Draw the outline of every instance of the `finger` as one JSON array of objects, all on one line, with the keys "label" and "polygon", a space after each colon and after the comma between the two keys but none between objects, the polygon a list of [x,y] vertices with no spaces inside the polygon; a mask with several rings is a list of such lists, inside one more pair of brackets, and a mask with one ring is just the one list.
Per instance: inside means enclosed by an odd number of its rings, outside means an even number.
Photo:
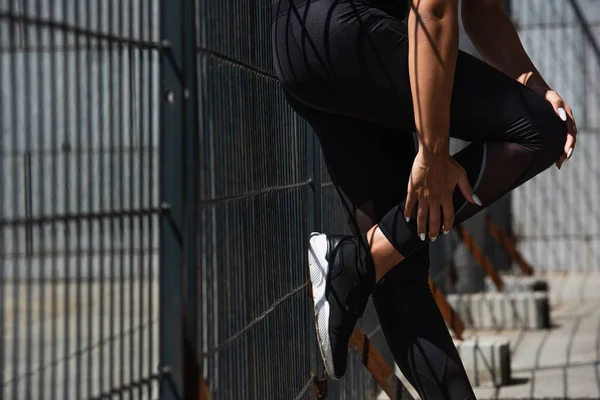
[{"label": "finger", "polygon": [[560,170],[564,162],[567,158],[567,155],[565,154],[563,154],[556,163],[557,168]]},{"label": "finger", "polygon": [[567,159],[571,158],[572,155],[574,150],[575,142],[575,136],[571,134],[568,134],[566,140],[564,149],[564,153]]},{"label": "finger", "polygon": [[569,160],[572,156],[575,148],[576,142],[577,127],[573,115],[573,111],[570,107],[566,105],[565,108],[569,118],[568,117],[567,131],[572,137],[572,142],[570,148],[566,150],[567,158]]},{"label": "finger", "polygon": [[415,192],[412,188],[412,186],[409,181],[409,186],[404,210],[404,214],[406,222],[409,222],[411,218],[413,210],[414,209],[417,197]]},{"label": "finger", "polygon": [[567,114],[570,119],[574,120],[574,114],[572,109],[569,105],[565,104],[564,105],[564,109],[565,109]]},{"label": "finger", "polygon": [[553,104],[555,111],[560,118],[563,122],[567,122],[567,114],[562,103],[562,100],[561,102],[557,102],[557,104]]},{"label": "finger", "polygon": [[554,91],[549,91],[546,96],[546,100],[550,102],[556,113],[563,122],[567,122],[567,114],[565,104],[562,98]]},{"label": "finger", "polygon": [[459,177],[458,184],[460,190],[466,200],[474,204],[481,206],[482,204],[478,197],[474,193],[472,187],[468,181],[466,173],[463,168]]},{"label": "finger", "polygon": [[443,219],[443,233],[448,234],[453,227],[454,219],[454,210],[453,205],[451,199],[449,201],[445,201],[442,205]]},{"label": "finger", "polygon": [[429,210],[429,237],[432,242],[436,240],[439,235],[440,231],[441,219],[441,208],[440,204],[435,203],[430,205]]},{"label": "finger", "polygon": [[421,240],[425,242],[427,229],[427,224],[428,206],[426,201],[418,201],[417,222],[417,231]]}]

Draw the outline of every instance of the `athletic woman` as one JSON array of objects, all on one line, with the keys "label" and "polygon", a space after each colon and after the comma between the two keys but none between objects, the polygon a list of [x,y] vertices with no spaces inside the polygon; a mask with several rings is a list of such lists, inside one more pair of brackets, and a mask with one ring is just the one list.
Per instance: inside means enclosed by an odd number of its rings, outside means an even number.
[{"label": "athletic woman", "polygon": [[[272,32],[275,68],[289,103],[312,127],[320,140],[323,155],[334,184],[349,202],[355,236],[314,233],[310,236],[309,265],[319,346],[329,376],[340,379],[346,371],[349,336],[372,294],[380,322],[397,364],[424,399],[470,399],[475,397],[448,331],[428,288],[429,242],[554,164],[559,168],[574,152],[576,129],[571,110],[546,83],[526,53],[500,0],[463,0],[460,10],[456,0],[359,0],[273,0]],[[458,50],[459,10],[465,30],[486,63]],[[464,139],[471,144],[453,156],[449,155],[449,137]],[[419,138],[416,147],[412,132]]]}]

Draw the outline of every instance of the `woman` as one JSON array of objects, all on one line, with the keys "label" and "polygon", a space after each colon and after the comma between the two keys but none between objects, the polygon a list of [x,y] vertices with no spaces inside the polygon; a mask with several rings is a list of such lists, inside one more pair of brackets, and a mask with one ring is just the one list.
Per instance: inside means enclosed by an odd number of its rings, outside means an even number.
[{"label": "woman", "polygon": [[[369,298],[372,294],[381,324],[397,364],[424,399],[466,399],[475,397],[443,320],[428,289],[428,243],[555,163],[559,169],[574,151],[576,128],[570,109],[548,85],[531,62],[499,0],[463,0],[461,11],[456,0],[374,0],[274,0],[272,30],[275,68],[289,103],[313,128],[319,139],[328,169],[336,188],[352,203],[356,236],[312,233],[310,240],[309,263],[319,344],[326,369],[334,379],[345,374],[349,337]],[[458,12],[462,12],[464,29],[487,64],[458,50]],[[451,157],[449,153],[449,137],[464,139],[472,144]],[[418,143],[415,147],[412,133],[417,133]]]}]

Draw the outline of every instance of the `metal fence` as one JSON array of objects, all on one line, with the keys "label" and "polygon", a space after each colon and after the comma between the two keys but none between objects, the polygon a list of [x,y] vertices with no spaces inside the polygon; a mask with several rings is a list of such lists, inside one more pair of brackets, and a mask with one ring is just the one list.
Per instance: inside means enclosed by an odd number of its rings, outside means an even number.
[{"label": "metal fence", "polygon": [[[285,103],[272,70],[270,39],[270,1],[221,1],[113,0],[106,2],[63,0],[0,0],[0,223],[0,344],[1,398],[83,398],[110,397],[175,399],[210,392],[213,399],[311,399],[313,379],[324,375],[315,339],[306,267],[307,237],[312,230],[347,231],[346,217],[323,166],[317,142],[307,126]],[[599,230],[593,202],[600,188],[589,172],[598,170],[598,70],[600,51],[584,20],[594,16],[569,0],[531,0],[513,3],[512,12],[525,45],[540,70],[574,108],[580,134],[575,156],[562,171],[550,171],[516,191],[511,200],[512,229],[524,254],[537,269],[550,271],[597,270]],[[329,399],[373,398],[379,389],[357,358],[352,355],[346,379],[329,383]],[[381,351],[386,349],[371,305],[360,324]]]},{"label": "metal fence", "polygon": [[[314,334],[313,318],[307,288],[306,237],[323,222],[329,227],[346,225],[320,162],[319,149],[310,131],[284,102],[271,66],[269,2],[153,1],[136,0],[101,2],[21,0],[0,1],[0,118],[1,124],[0,159],[0,332],[1,398],[184,398],[207,387],[214,399],[299,399],[311,397],[313,376],[323,376]],[[329,387],[329,398],[370,398],[378,392],[375,383],[356,358],[351,358],[347,379]]]},{"label": "metal fence", "polygon": [[149,398],[157,393],[158,287],[158,118],[158,10],[156,2],[137,0],[104,2],[6,0],[0,1],[0,143],[0,331],[3,337],[0,346],[0,399],[79,399],[119,393],[127,398]]},{"label": "metal fence", "polygon": [[[270,2],[265,0],[227,2],[197,1],[199,94],[201,115],[200,154],[199,234],[201,327],[199,334],[201,353],[205,355],[202,366],[210,391],[218,399],[306,399],[313,395],[313,374],[324,375],[314,336],[313,312],[308,291],[307,257],[307,239],[311,231],[323,228],[339,231],[347,229],[347,220],[321,160],[319,147],[306,123],[295,115],[284,99],[273,70],[270,35]],[[329,382],[329,399],[373,398],[377,393],[377,386],[357,357],[351,355],[347,378],[339,382]]]}]

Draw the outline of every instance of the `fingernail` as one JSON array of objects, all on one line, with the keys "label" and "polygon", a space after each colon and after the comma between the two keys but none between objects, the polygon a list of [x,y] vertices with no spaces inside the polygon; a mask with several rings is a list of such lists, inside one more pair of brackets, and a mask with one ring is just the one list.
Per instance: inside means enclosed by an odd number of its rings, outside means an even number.
[{"label": "fingernail", "polygon": [[562,121],[563,120],[565,123],[567,120],[567,115],[565,109],[561,108],[558,108],[558,114]]},{"label": "fingernail", "polygon": [[435,242],[438,236],[435,236],[430,239],[431,242]]},{"label": "fingernail", "polygon": [[482,206],[482,202],[481,201],[478,197],[477,195],[473,194],[473,199],[476,205],[477,204],[478,206]]},{"label": "fingernail", "polygon": [[420,233],[422,234],[419,234],[420,239],[423,241],[425,241],[426,237],[426,234],[424,233]]},{"label": "fingernail", "polygon": [[409,223],[411,218],[409,217],[405,217],[406,222]]},{"label": "fingernail", "polygon": [[450,233],[450,230],[446,231],[443,231],[443,234],[446,235]]},{"label": "fingernail", "polygon": [[573,148],[570,148],[567,154],[567,159],[570,159],[573,154],[574,150]]}]

